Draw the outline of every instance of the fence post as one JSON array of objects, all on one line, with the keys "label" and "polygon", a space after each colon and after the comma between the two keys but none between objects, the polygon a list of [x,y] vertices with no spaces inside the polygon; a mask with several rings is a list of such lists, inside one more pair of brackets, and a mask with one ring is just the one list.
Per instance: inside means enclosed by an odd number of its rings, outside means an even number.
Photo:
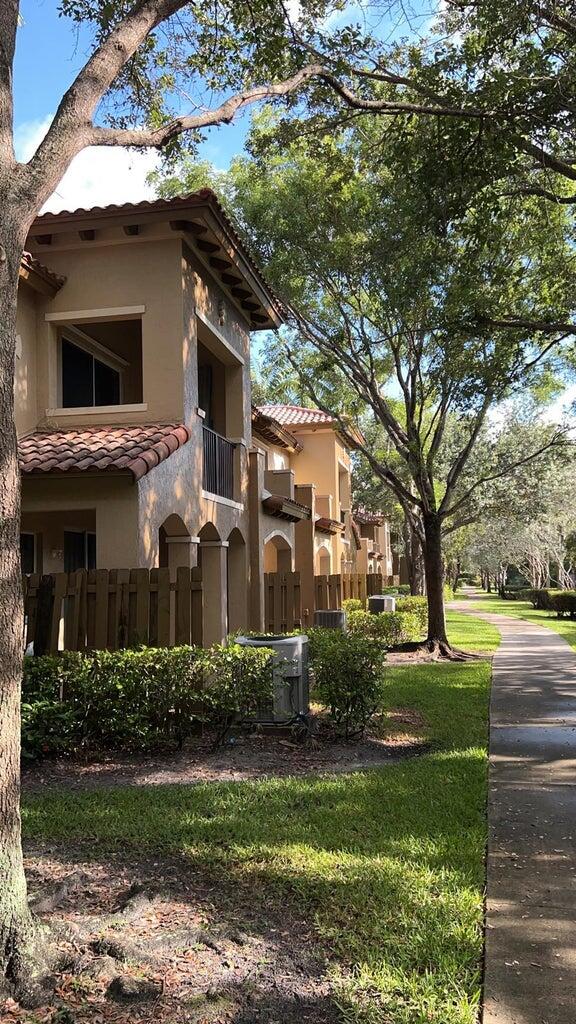
[{"label": "fence post", "polygon": [[191,569],[191,636],[190,641],[193,645],[202,646],[203,642],[203,588],[201,567],[195,567]]},{"label": "fence post", "polygon": [[28,640],[34,642],[34,654],[40,656],[49,652],[52,648],[51,643],[54,596],[54,578],[49,575],[42,575],[39,581],[37,589],[34,631],[31,633],[31,623],[28,624]]}]

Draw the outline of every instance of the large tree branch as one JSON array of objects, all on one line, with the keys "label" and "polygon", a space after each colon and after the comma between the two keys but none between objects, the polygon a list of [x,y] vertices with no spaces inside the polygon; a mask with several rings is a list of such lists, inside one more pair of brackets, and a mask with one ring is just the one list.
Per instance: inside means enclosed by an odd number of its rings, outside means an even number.
[{"label": "large tree branch", "polygon": [[322,78],[350,108],[368,112],[392,115],[407,113],[487,121],[502,135],[509,138],[518,149],[533,158],[541,168],[551,170],[570,180],[576,180],[576,167],[574,163],[553,154],[537,143],[510,129],[509,121],[512,110],[501,111],[479,107],[472,104],[454,104],[413,77],[400,76],[386,71],[375,73],[352,68],[350,72],[360,78],[365,77],[378,78],[389,83],[401,85],[421,95],[429,101],[420,103],[395,100],[366,98],[356,93],[331,73],[323,73]]},{"label": "large tree branch", "polygon": [[489,408],[492,401],[492,393],[488,391],[484,397],[482,404],[477,414],[471,431],[466,443],[453,464],[447,476],[445,492],[438,512],[445,517],[449,514],[446,507],[448,503],[454,488],[464,469],[468,461],[486,417]]},{"label": "large tree branch", "polygon": [[154,130],[145,130],[141,129],[129,130],[109,128],[95,126],[91,129],[89,145],[144,147],[163,147],[173,138],[185,132],[210,126],[230,123],[239,111],[250,105],[260,101],[273,99],[284,96],[294,91],[319,74],[321,67],[314,65],[309,65],[283,81],[254,87],[231,96],[216,108],[209,109],[197,114],[177,118]]},{"label": "large tree branch", "polygon": [[551,170],[570,180],[576,181],[576,166],[552,154],[541,146],[522,136],[512,133],[510,137],[516,147],[528,155],[535,159],[540,166],[545,169]]},{"label": "large tree branch", "polygon": [[[322,80],[332,88],[349,107],[362,111],[392,115],[401,114],[417,114],[452,117],[483,119],[490,117],[491,113],[479,108],[457,106],[444,102],[440,98],[429,103],[421,103],[396,100],[370,99],[355,93],[334,75],[325,71],[321,76]],[[418,83],[410,79],[404,79],[399,76],[386,76],[385,80],[407,85],[419,91]],[[355,73],[362,75],[361,71]]]},{"label": "large tree branch", "polygon": [[0,4],[0,167],[7,169],[14,165],[15,159],[13,145],[13,99],[12,95],[13,73],[13,68],[18,20],[18,0],[3,0]]},{"label": "large tree branch", "polygon": [[93,124],[93,118],[102,99],[141,45],[155,28],[185,6],[185,0],[139,0],[97,48],[62,99],[50,128],[27,169],[29,186],[43,197],[50,192],[76,154],[88,145],[161,147],[178,135],[194,129],[230,122],[238,111],[253,103],[286,95],[320,73],[321,66],[313,63],[281,82],[248,88],[231,97],[214,109],[175,119],[156,130],[118,130],[98,127]]},{"label": "large tree branch", "polygon": [[535,333],[553,334],[552,333],[563,335],[556,340],[559,342],[568,335],[576,334],[576,323],[560,321],[554,321],[550,322],[528,319],[512,317],[501,318],[501,319],[479,316],[476,319],[476,323],[488,327],[500,329],[515,329],[524,330]]},{"label": "large tree branch", "polygon": [[504,197],[508,198],[534,196],[544,198],[549,201],[561,205],[572,205],[576,203],[576,193],[569,196],[563,196],[543,187],[533,185],[531,186],[528,185],[524,186],[519,186],[512,190],[501,193]]}]

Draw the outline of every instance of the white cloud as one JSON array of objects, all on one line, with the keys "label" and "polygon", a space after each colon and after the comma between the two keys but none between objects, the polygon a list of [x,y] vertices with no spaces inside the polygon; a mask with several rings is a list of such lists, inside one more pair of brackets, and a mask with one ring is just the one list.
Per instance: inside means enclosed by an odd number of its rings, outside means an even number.
[{"label": "white cloud", "polygon": [[[118,147],[90,147],[76,156],[53,194],[43,207],[43,211],[58,212],[62,210],[73,210],[79,207],[89,208],[98,205],[118,204],[155,198],[154,192],[146,180],[148,174],[159,166],[159,157],[155,151],[131,151]],[[51,121],[51,115],[41,120],[24,123],[17,128],[15,134],[16,151],[18,159],[28,161],[47,131]]]},{"label": "white cloud", "polygon": [[556,401],[552,403],[542,416],[546,422],[553,423],[563,422],[576,426],[576,418],[571,410],[576,401],[576,384],[572,384],[566,388]]}]

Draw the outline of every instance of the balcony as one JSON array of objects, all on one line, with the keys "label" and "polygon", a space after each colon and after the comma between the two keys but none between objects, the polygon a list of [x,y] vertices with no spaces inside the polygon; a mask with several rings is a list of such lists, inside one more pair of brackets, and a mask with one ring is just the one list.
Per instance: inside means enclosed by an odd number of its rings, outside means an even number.
[{"label": "balcony", "polygon": [[236,445],[213,430],[204,425],[203,430],[203,487],[205,491],[230,500],[234,500],[234,456]]}]

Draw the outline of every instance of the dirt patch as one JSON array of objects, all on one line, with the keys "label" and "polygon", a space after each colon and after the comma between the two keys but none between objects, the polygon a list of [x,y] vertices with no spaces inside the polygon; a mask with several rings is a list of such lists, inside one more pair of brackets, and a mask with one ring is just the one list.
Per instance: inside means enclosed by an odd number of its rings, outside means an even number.
[{"label": "dirt patch", "polygon": [[386,654],[386,665],[403,665],[408,664],[412,665],[425,664],[432,662],[437,662],[439,659],[437,652],[429,652],[417,647],[415,650],[388,650]]},{"label": "dirt patch", "polygon": [[39,916],[61,932],[62,965],[56,977],[56,994],[46,1005],[33,1012],[20,1010],[15,1003],[0,1004],[0,1020],[41,1024],[148,1024],[154,1021],[169,1024],[301,1024],[335,1024],[341,1020],[328,975],[328,959],[315,934],[313,923],[295,906],[272,891],[268,894],[249,882],[209,877],[184,857],[136,858],[117,853],[99,861],[94,851],[54,846],[48,850],[27,844],[27,870],[32,898],[38,893],[37,907],[54,905]]},{"label": "dirt patch", "polygon": [[[109,757],[105,759],[83,763],[66,760],[43,761],[24,768],[22,779],[23,788],[29,792],[44,790],[47,786],[83,790],[115,786],[138,786],[255,780],[265,778],[354,771],[422,753],[425,747],[421,736],[407,734],[405,721],[399,723],[394,713],[378,722],[378,733],[352,743],[335,743],[325,739],[315,739],[304,742],[294,742],[290,737],[266,733],[231,736],[224,746],[214,750],[209,739],[198,737],[187,742],[185,749],[177,753],[154,756]],[[414,720],[413,725],[420,727],[422,723]]]}]

